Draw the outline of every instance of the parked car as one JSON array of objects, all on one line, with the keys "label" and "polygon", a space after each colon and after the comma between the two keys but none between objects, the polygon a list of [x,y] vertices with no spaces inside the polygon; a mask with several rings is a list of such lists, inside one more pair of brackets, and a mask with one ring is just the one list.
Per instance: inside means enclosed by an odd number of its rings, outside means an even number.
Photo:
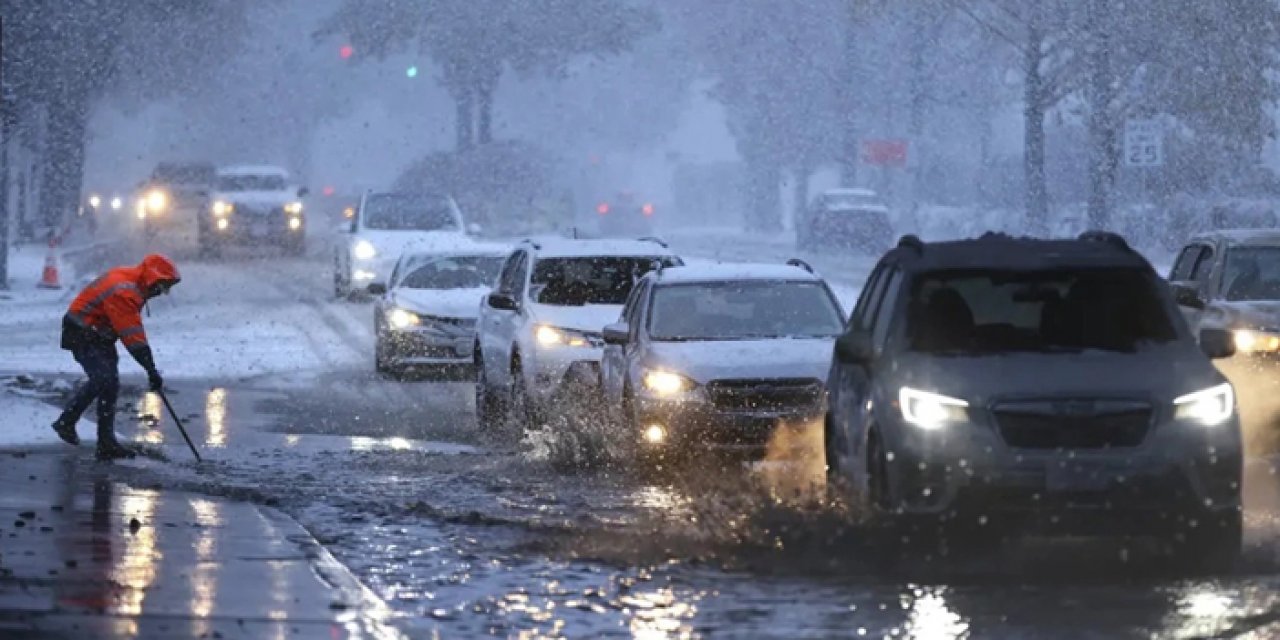
[{"label": "parked car", "polygon": [[892,241],[892,226],[889,216],[889,209],[873,190],[857,188],[829,189],[815,198],[796,224],[797,247],[802,250],[820,250],[826,248],[850,248],[877,254],[887,249]]},{"label": "parked car", "polygon": [[602,404],[626,445],[637,446],[642,458],[672,457],[672,453],[696,456],[707,447],[730,447],[760,455],[777,425],[816,418],[824,413],[824,378],[829,368],[834,339],[842,332],[843,312],[829,285],[802,262],[785,265],[697,265],[655,270],[642,278],[623,307],[619,321],[604,328],[605,347],[601,367]]},{"label": "parked car", "polygon": [[825,450],[831,482],[850,488],[869,508],[889,518],[936,523],[985,523],[988,540],[1002,531],[1035,531],[1059,535],[1155,535],[1184,546],[1188,555],[1216,567],[1231,561],[1241,548],[1242,436],[1231,386],[1209,361],[1235,352],[1229,333],[1203,328],[1198,345],[1168,290],[1147,261],[1116,235],[1093,232],[1074,240],[1033,240],[990,234],[978,239],[931,243],[908,237],[881,259],[864,288],[844,334],[836,341],[836,358],[828,378],[829,406],[825,427]]},{"label": "parked car", "polygon": [[291,254],[300,255],[305,251],[306,219],[302,198],[309,194],[307,189],[293,184],[287,171],[281,167],[244,165],[223,167],[218,170],[216,183],[206,208],[199,217],[199,243],[202,253],[217,254],[227,245],[235,243],[253,245],[267,243],[282,247]]},{"label": "parked car", "polygon": [[556,238],[524,241],[507,257],[494,289],[480,305],[475,356],[477,418],[481,429],[500,429],[510,417],[518,426],[544,424],[549,409],[559,401],[581,399],[586,393],[595,394],[603,342],[601,328],[616,319],[636,280],[655,267],[683,264],[666,245],[657,240],[573,240]]},{"label": "parked car", "polygon": [[480,301],[490,291],[509,246],[477,244],[469,247],[439,252],[407,253],[398,261],[389,278],[389,290],[377,284],[371,287],[372,293],[381,294],[374,308],[375,344],[375,367],[378,372],[397,376],[410,367],[444,372],[470,369],[473,362],[476,320]]},{"label": "parked car", "polygon": [[376,284],[385,287],[391,270],[406,248],[415,245],[432,245],[446,249],[453,246],[464,246],[471,243],[460,212],[454,200],[446,195],[402,192],[385,192],[363,194],[334,251],[334,292],[337,297],[346,297],[355,292],[366,292],[369,286]]}]

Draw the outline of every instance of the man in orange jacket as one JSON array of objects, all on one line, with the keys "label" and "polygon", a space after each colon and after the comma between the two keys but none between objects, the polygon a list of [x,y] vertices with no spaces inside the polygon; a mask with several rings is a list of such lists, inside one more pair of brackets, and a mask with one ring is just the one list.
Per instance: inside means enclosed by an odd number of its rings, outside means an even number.
[{"label": "man in orange jacket", "polygon": [[142,323],[142,310],[149,299],[166,293],[181,280],[177,268],[171,260],[159,254],[149,254],[138,266],[113,268],[92,283],[76,297],[62,321],[61,347],[70,351],[88,376],[88,382],[80,388],[52,427],[61,439],[74,446],[79,443],[75,425],[90,404],[97,398],[98,432],[97,458],[103,460],[133,457],[134,453],[115,440],[114,419],[119,388],[115,342],[122,342],[130,354],[147,373],[151,391],[161,391],[163,380],[156,368]]}]

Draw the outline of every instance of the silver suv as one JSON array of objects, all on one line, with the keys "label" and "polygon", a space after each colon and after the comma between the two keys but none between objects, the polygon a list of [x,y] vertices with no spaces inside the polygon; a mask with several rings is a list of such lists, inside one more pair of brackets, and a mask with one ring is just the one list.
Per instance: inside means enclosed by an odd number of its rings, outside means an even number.
[{"label": "silver suv", "polygon": [[1231,356],[1235,347],[1224,330],[1204,329],[1198,346],[1166,286],[1145,260],[1113,234],[1086,233],[1078,240],[1035,240],[988,234],[980,239],[926,244],[909,236],[881,259],[863,292],[844,335],[837,339],[825,429],[826,457],[830,478],[884,514],[929,523],[982,523],[1054,534],[1155,534],[1196,550],[1192,555],[1209,563],[1230,562],[1240,550],[1242,447],[1233,389],[1208,359]]}]

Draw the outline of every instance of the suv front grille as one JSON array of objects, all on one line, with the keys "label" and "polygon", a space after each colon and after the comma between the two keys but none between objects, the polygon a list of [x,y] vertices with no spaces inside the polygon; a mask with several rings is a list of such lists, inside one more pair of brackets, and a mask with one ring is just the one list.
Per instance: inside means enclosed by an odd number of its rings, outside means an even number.
[{"label": "suv front grille", "polygon": [[708,383],[707,388],[710,399],[718,410],[733,411],[786,412],[810,409],[816,406],[821,400],[823,386],[821,382],[815,379],[740,379],[718,380]]},{"label": "suv front grille", "polygon": [[1153,410],[1147,402],[1112,400],[1047,400],[998,404],[993,409],[996,424],[1002,438],[1010,447],[1028,449],[1096,449],[1134,447],[1142,443],[1152,422]]}]

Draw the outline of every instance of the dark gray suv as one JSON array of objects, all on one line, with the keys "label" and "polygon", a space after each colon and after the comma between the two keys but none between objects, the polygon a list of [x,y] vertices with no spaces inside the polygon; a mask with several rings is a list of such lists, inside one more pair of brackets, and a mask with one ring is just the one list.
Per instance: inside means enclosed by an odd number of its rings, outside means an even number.
[{"label": "dark gray suv", "polygon": [[831,480],[880,513],[903,520],[981,525],[1055,535],[1161,535],[1176,544],[1195,545],[1197,559],[1218,563],[1231,561],[1241,548],[1241,435],[1232,388],[1209,361],[1235,351],[1227,332],[1206,329],[1196,344],[1168,289],[1147,261],[1114,234],[1090,232],[1075,240],[1036,240],[989,234],[977,239],[927,244],[908,236],[883,257],[872,274],[840,339],[828,381],[829,407],[825,427],[826,460]]}]

